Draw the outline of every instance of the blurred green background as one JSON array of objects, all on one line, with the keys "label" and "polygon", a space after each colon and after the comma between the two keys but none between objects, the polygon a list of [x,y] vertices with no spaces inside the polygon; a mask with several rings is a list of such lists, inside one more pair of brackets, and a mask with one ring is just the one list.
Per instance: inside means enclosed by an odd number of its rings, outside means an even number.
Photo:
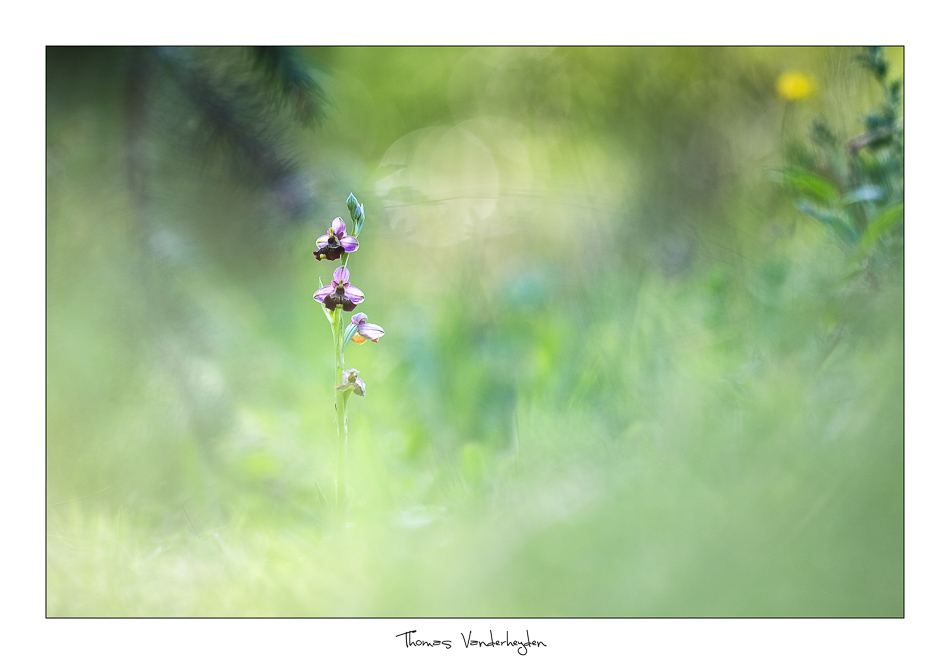
[{"label": "blurred green background", "polygon": [[[851,139],[879,95],[852,48],[49,48],[47,54],[47,611],[54,616],[903,616],[903,282],[900,262],[856,282],[848,253],[820,223],[797,211],[774,174],[817,117]],[[352,191],[365,206],[367,221],[348,267],[367,300],[358,308],[387,331],[380,343],[347,347],[347,366],[360,369],[369,394],[350,400],[349,526],[341,533],[331,519],[336,455],[331,334],[312,294],[339,263],[314,262],[311,252]],[[785,71],[802,71],[815,85],[802,99],[783,98],[775,83]],[[885,49],[889,64],[902,75],[903,49]]]}]

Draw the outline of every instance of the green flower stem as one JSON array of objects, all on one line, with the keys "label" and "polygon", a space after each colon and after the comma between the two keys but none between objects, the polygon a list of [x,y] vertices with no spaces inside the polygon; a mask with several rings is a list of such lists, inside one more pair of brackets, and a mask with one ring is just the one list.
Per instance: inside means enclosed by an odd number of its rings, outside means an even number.
[{"label": "green flower stem", "polygon": [[344,326],[342,320],[342,307],[337,307],[331,314],[331,326],[334,338],[335,372],[334,390],[335,394],[335,406],[338,440],[337,481],[336,491],[337,497],[337,517],[341,527],[345,522],[345,488],[347,432],[347,414],[346,409],[349,393],[336,390],[335,386],[343,384],[344,359],[343,352],[343,344]]},{"label": "green flower stem", "polygon": [[345,523],[345,485],[347,430],[347,414],[346,410],[347,394],[338,391],[336,397],[338,444],[337,492],[337,501],[338,519],[341,525]]}]

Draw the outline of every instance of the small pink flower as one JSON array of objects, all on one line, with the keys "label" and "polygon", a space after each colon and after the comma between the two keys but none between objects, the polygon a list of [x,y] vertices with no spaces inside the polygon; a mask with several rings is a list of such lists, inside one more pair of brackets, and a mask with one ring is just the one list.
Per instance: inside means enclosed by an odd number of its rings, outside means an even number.
[{"label": "small pink flower", "polygon": [[365,391],[366,387],[364,381],[358,377],[359,371],[355,369],[351,369],[343,371],[343,384],[336,386],[336,389],[342,392],[352,391],[359,396],[365,396]]},{"label": "small pink flower", "polygon": [[341,306],[347,312],[354,310],[357,304],[363,301],[365,297],[362,291],[349,283],[349,269],[341,266],[334,271],[331,285],[322,288],[315,292],[313,298],[327,307],[330,311],[334,311],[337,306]]},{"label": "small pink flower", "polygon": [[316,244],[318,250],[313,252],[316,259],[321,261],[324,256],[331,261],[341,257],[345,253],[351,253],[357,251],[359,246],[358,240],[354,237],[346,234],[346,226],[343,218],[337,217],[333,221],[327,233],[317,239]]},{"label": "small pink flower", "polygon": [[364,313],[357,313],[352,318],[352,324],[358,327],[352,338],[353,343],[362,344],[369,340],[376,342],[385,334],[384,330],[380,326],[373,324],[367,322],[367,315]]}]

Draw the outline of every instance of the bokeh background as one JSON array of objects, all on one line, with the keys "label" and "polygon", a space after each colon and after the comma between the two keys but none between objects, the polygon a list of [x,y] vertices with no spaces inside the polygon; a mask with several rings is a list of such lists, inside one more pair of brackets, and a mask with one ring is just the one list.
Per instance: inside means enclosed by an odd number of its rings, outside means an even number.
[{"label": "bokeh background", "polygon": [[[863,132],[862,116],[881,96],[851,48],[49,48],[47,61],[47,612],[60,616],[903,616],[903,262],[894,260],[855,280],[853,259],[831,231],[795,207],[779,173],[819,117],[847,139]],[[359,309],[387,330],[381,343],[347,348],[347,365],[360,370],[369,394],[350,400],[347,528],[334,526],[333,338],[312,294],[337,264],[317,263],[310,252],[352,192],[365,205],[367,220],[348,267],[367,299]],[[791,93],[776,82],[791,70],[809,84]],[[902,76],[902,48],[883,51],[895,75]]]}]

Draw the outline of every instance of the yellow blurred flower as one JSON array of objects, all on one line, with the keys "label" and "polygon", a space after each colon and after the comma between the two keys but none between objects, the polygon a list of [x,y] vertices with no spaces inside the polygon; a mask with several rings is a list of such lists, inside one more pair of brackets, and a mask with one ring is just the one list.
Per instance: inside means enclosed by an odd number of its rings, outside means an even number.
[{"label": "yellow blurred flower", "polygon": [[776,92],[779,97],[787,101],[796,101],[812,95],[815,91],[816,87],[814,79],[809,75],[805,73],[797,71],[788,71],[779,76],[775,85]]}]

